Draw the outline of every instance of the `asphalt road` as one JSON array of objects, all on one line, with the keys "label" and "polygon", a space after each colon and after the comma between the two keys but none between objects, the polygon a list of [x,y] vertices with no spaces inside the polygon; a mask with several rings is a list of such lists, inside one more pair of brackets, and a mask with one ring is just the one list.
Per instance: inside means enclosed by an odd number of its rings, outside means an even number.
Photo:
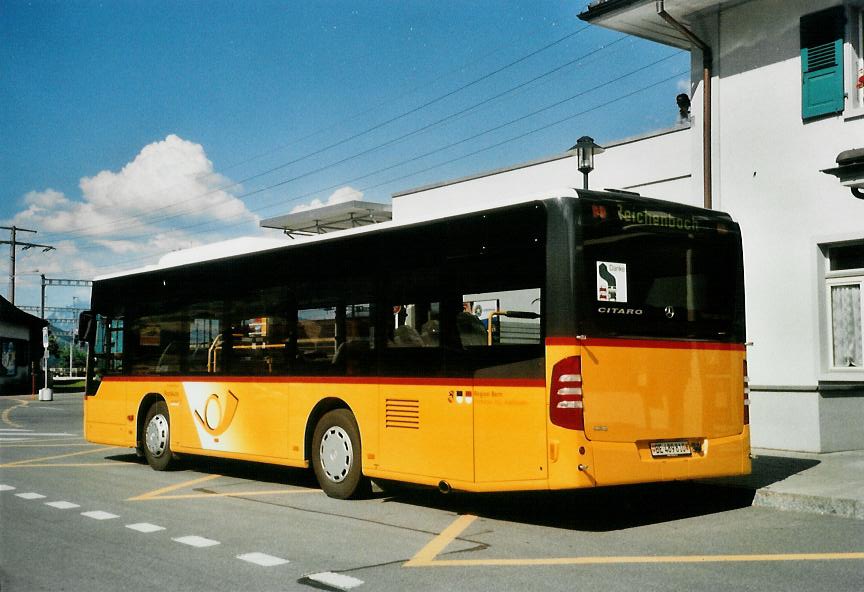
[{"label": "asphalt road", "polygon": [[360,501],[335,501],[320,492],[308,472],[264,465],[190,458],[176,471],[154,472],[129,450],[88,444],[81,438],[81,395],[56,395],[53,402],[0,397],[0,591],[9,592],[45,590],[94,591],[360,590],[641,590],[803,590],[864,591],[864,521],[749,507],[754,492],[689,482],[574,492],[443,496],[433,491],[399,490]]}]

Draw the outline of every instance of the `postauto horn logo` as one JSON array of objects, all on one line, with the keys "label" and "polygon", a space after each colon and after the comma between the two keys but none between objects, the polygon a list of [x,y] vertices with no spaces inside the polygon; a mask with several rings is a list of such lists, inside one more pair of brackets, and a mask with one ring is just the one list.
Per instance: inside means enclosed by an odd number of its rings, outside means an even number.
[{"label": "postauto horn logo", "polygon": [[232,421],[239,403],[239,399],[229,390],[226,395],[220,396],[214,392],[208,397],[203,406],[203,416],[199,410],[195,410],[194,415],[203,428],[212,436],[219,436],[225,432],[229,427]]}]

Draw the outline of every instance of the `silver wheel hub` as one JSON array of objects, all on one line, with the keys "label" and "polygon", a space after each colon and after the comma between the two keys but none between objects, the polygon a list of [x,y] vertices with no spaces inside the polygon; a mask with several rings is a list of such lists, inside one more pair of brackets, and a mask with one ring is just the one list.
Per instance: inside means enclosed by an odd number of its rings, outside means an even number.
[{"label": "silver wheel hub", "polygon": [[346,431],[340,427],[335,426],[328,428],[322,437],[320,451],[320,461],[323,471],[330,480],[336,483],[342,482],[347,476],[353,464],[353,449],[350,438]]},{"label": "silver wheel hub", "polygon": [[164,454],[168,446],[169,438],[169,423],[163,414],[157,414],[151,419],[146,428],[145,441],[148,450],[153,457],[158,458]]}]

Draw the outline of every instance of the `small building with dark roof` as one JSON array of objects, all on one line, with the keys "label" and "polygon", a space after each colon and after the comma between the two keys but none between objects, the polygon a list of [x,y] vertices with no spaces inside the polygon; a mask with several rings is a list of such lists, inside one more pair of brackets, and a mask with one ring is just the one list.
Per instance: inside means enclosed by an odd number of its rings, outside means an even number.
[{"label": "small building with dark roof", "polygon": [[0,296],[0,395],[25,394],[34,392],[34,373],[38,373],[38,365],[43,353],[42,342],[42,328],[48,325],[46,321],[20,310],[4,298]]}]

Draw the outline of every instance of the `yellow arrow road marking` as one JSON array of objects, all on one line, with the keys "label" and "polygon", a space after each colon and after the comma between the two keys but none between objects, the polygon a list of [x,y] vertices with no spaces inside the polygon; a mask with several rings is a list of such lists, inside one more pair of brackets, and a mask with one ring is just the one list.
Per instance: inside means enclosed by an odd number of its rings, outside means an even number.
[{"label": "yellow arrow road marking", "polygon": [[5,468],[25,466],[41,466],[37,464],[44,461],[54,460],[82,455],[108,451],[117,449],[117,447],[110,446],[112,447],[107,447],[88,450],[59,455],[24,460],[12,462],[10,463],[0,464],[0,468]]},{"label": "yellow arrow road marking", "polygon": [[463,515],[458,518],[405,564],[408,567],[428,565],[435,561],[435,557],[439,554],[471,524],[478,517],[471,515]]},{"label": "yellow arrow road marking", "polygon": [[241,492],[209,492],[188,494],[166,495],[144,498],[132,498],[126,501],[165,500],[188,499],[206,498],[227,497],[245,497],[290,494],[313,493],[320,492],[320,490],[312,489],[283,489],[281,490],[247,491]]},{"label": "yellow arrow road marking", "polygon": [[34,447],[46,447],[50,445],[40,443],[55,443],[59,442],[62,444],[53,444],[57,447],[66,446],[92,446],[92,444],[87,442],[82,442],[81,444],[71,443],[63,443],[67,441],[78,441],[83,439],[79,436],[49,438],[29,438],[25,432],[17,442],[23,442],[25,441],[32,444],[24,444],[0,442],[0,448],[4,448],[21,447],[31,445]]},{"label": "yellow arrow road marking", "polygon": [[165,487],[127,499],[129,501],[171,500],[182,499],[190,499],[224,497],[256,496],[321,492],[316,489],[290,489],[224,492],[206,492],[165,495],[181,489],[187,489],[194,486],[223,476],[218,474],[213,474]]},{"label": "yellow arrow road marking", "polygon": [[29,401],[23,400],[18,403],[20,404],[11,407],[5,410],[0,416],[0,420],[9,427],[23,429],[21,425],[16,423],[10,419],[10,415],[12,411],[21,407],[25,407],[29,405]]},{"label": "yellow arrow road marking", "polygon": [[120,463],[112,461],[101,461],[103,462],[83,463],[56,463],[34,464],[26,464],[10,466],[8,465],[0,465],[0,468],[29,469],[52,468],[69,468],[92,467],[135,467],[140,465],[125,463]]},{"label": "yellow arrow road marking", "polygon": [[194,485],[222,477],[217,474],[213,474],[161,488],[127,499],[127,501],[141,501],[160,497],[162,494],[184,488],[188,488]]},{"label": "yellow arrow road marking", "polygon": [[458,567],[481,566],[539,566],[562,565],[659,564],[743,562],[823,561],[850,560],[864,560],[864,552],[812,553],[744,554],[660,556],[616,556],[504,559],[437,559],[438,555],[467,529],[477,516],[463,515],[458,518],[407,562],[402,565],[406,567]]},{"label": "yellow arrow road marking", "polygon": [[63,439],[54,439],[50,440],[28,440],[28,442],[34,442],[36,443],[20,444],[0,444],[0,448],[4,449],[9,448],[49,448],[56,447],[60,448],[81,447],[89,447],[93,445],[85,442],[81,443],[64,443],[58,444],[54,443],[48,444],[43,444],[38,442],[56,442]]},{"label": "yellow arrow road marking", "polygon": [[694,556],[630,556],[542,558],[526,559],[494,559],[460,560],[437,559],[418,563],[407,562],[404,566],[431,567],[504,566],[531,566],[637,564],[662,564],[744,562],[817,561],[846,560],[864,560],[864,553],[799,553],[793,554],[716,555]]}]

